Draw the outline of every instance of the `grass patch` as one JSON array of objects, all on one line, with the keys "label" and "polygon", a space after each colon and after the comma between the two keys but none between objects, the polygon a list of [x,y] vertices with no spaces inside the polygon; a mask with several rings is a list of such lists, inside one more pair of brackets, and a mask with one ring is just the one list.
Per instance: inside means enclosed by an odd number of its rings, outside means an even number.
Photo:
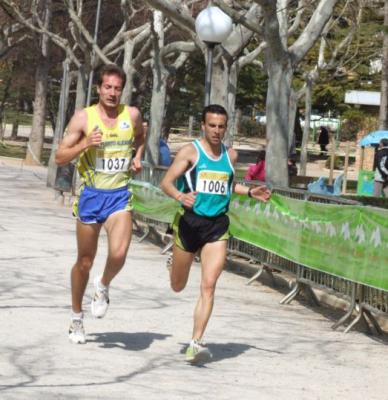
[{"label": "grass patch", "polygon": [[31,125],[32,123],[32,119],[33,115],[28,113],[18,112],[13,109],[8,109],[8,107],[5,111],[4,121],[8,124],[13,124],[15,120],[18,120],[20,126],[21,125]]},{"label": "grass patch", "polygon": [[[7,157],[23,159],[25,160],[27,147],[24,146],[12,145],[0,141],[0,156]],[[51,149],[43,149],[41,163],[46,166],[47,166],[51,151]]]}]

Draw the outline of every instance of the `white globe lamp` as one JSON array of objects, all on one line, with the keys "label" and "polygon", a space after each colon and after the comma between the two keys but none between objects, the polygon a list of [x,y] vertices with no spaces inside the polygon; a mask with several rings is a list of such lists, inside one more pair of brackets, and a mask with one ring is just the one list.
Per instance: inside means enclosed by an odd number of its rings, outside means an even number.
[{"label": "white globe lamp", "polygon": [[213,58],[213,52],[215,45],[222,43],[230,34],[233,28],[232,19],[219,8],[213,6],[205,9],[200,12],[197,17],[195,23],[196,32],[201,40],[207,44],[207,60],[205,84],[205,106],[210,104],[212,70]]},{"label": "white globe lamp", "polygon": [[208,7],[200,12],[197,17],[195,23],[196,32],[201,40],[207,43],[221,43],[229,36],[232,31],[232,19],[219,8],[217,7]]}]

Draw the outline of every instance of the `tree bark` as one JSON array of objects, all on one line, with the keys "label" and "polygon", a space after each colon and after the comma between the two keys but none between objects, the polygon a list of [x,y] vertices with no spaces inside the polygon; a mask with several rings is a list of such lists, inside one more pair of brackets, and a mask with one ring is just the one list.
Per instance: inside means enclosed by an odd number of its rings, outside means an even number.
[{"label": "tree bark", "polygon": [[271,185],[287,187],[289,182],[288,175],[287,161],[289,148],[288,141],[289,141],[288,134],[289,119],[288,108],[293,70],[290,63],[283,63],[283,64],[271,62],[268,68],[269,79],[268,80],[268,87],[266,104],[267,132],[266,173],[266,181]]},{"label": "tree bark", "polygon": [[131,105],[133,86],[133,79],[134,73],[133,62],[134,42],[129,39],[124,42],[124,52],[123,69],[126,75],[126,84],[123,91],[121,98],[121,102],[124,104]]},{"label": "tree bark", "polygon": [[310,118],[311,114],[312,92],[312,80],[308,77],[306,77],[305,105],[305,122],[303,132],[301,148],[300,167],[300,175],[305,176],[307,168],[307,149],[308,141],[310,133]]},{"label": "tree bark", "polygon": [[4,140],[5,130],[5,104],[7,101],[10,95],[10,91],[12,80],[12,74],[7,80],[5,84],[5,85],[2,98],[0,102],[0,140]]},{"label": "tree bark", "polygon": [[298,100],[299,100],[298,95],[292,88],[290,92],[289,107],[289,140],[288,138],[289,144],[289,149],[288,153],[293,155],[296,151],[295,125],[296,114],[297,112]]},{"label": "tree bark", "polygon": [[81,65],[78,70],[77,80],[76,93],[75,108],[76,110],[84,108],[86,103],[87,88],[88,82],[88,73],[86,70],[84,65]]},{"label": "tree bark", "polygon": [[381,90],[381,97],[380,106],[379,123],[380,129],[384,130],[388,129],[388,0],[385,0],[384,11],[384,29],[383,50],[382,67]]},{"label": "tree bark", "polygon": [[61,83],[60,99],[59,100],[58,112],[51,151],[48,166],[47,182],[46,183],[48,187],[54,187],[56,178],[57,168],[58,168],[55,162],[55,153],[63,136],[64,131],[66,124],[66,112],[68,103],[70,86],[70,79],[69,68],[70,60],[66,59],[62,64],[63,68],[63,75]]},{"label": "tree bark", "polygon": [[162,131],[162,125],[165,112],[167,83],[168,73],[164,66],[160,51],[164,44],[163,15],[160,11],[154,11],[154,17],[152,33],[154,37],[153,73],[153,81],[151,105],[150,116],[150,125],[148,129],[146,141],[145,158],[151,165],[158,165],[159,161],[159,144]]},{"label": "tree bark", "polygon": [[[25,161],[27,165],[39,165],[41,161],[45,132],[47,95],[48,81],[48,74],[50,66],[49,59],[49,48],[50,40],[47,34],[42,34],[41,54],[42,56],[37,67],[35,78],[36,82],[35,87],[34,112],[33,115],[32,126],[27,149]],[[44,23],[46,28],[49,26],[51,18],[51,1],[49,0],[44,1],[45,11]]]}]

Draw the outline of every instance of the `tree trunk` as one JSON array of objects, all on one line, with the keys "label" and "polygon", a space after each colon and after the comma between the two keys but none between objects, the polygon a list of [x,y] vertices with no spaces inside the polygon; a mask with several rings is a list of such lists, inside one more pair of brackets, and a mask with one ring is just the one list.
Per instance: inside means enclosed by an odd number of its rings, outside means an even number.
[{"label": "tree trunk", "polygon": [[380,112],[379,119],[380,129],[384,130],[388,129],[388,0],[385,0],[384,13],[384,28],[383,51],[382,68],[381,89],[381,93]]},{"label": "tree trunk", "polygon": [[19,121],[20,114],[19,111],[16,115],[12,125],[11,136],[11,140],[17,140],[18,135]]},{"label": "tree trunk", "polygon": [[310,118],[311,114],[312,94],[312,83],[311,79],[307,77],[306,80],[305,103],[305,122],[303,132],[302,142],[301,146],[300,167],[300,175],[305,176],[307,168],[307,148],[310,132]]},{"label": "tree trunk", "polygon": [[48,165],[47,186],[54,187],[55,183],[56,176],[57,170],[57,166],[55,162],[55,153],[63,136],[64,131],[66,123],[66,112],[68,103],[70,86],[69,66],[70,62],[67,58],[63,63],[63,75],[61,85],[60,97],[59,101],[58,112],[51,151]]},{"label": "tree trunk", "polygon": [[163,46],[164,42],[163,21],[163,14],[158,11],[154,11],[154,28],[153,33],[154,37],[153,72],[153,81],[150,116],[150,125],[147,133],[145,153],[145,159],[152,165],[158,165],[159,161],[159,145],[162,129],[162,125],[165,112],[166,98],[166,93],[168,73],[164,67],[160,54],[160,50]]},{"label": "tree trunk", "polygon": [[20,116],[20,114],[22,110],[22,106],[21,91],[20,87],[18,87],[16,97],[16,105],[15,110],[16,108],[16,114],[12,125],[11,136],[11,140],[17,140],[19,124]]},{"label": "tree trunk", "polygon": [[212,72],[211,89],[210,104],[219,104],[225,107],[226,110],[228,110],[228,85],[230,72],[230,67],[224,58],[225,57],[217,56],[213,58],[218,61],[214,62]]},{"label": "tree trunk", "polygon": [[47,59],[42,59],[37,68],[35,79],[36,79],[35,91],[34,110],[32,124],[25,161],[29,165],[40,165],[45,132],[47,90],[49,65]]},{"label": "tree trunk", "polygon": [[[45,131],[47,94],[49,65],[49,45],[50,41],[47,35],[43,34],[41,47],[42,49],[42,57],[37,67],[35,78],[36,79],[35,90],[34,109],[31,132],[30,135],[25,160],[26,164],[33,165],[39,165],[41,161]],[[45,3],[45,28],[49,26],[51,18],[51,1],[47,0]]]},{"label": "tree trunk", "polygon": [[235,112],[234,127],[235,131],[235,135],[238,136],[241,130],[242,112],[243,111],[239,108],[237,108]]},{"label": "tree trunk", "polygon": [[295,154],[296,150],[295,125],[295,122],[297,110],[298,102],[298,97],[297,93],[293,90],[291,89],[289,104],[289,149],[288,154]]},{"label": "tree trunk", "polygon": [[4,140],[5,130],[5,105],[10,95],[10,89],[12,80],[12,76],[6,81],[5,85],[2,98],[0,104],[0,140]]},{"label": "tree trunk", "polygon": [[84,65],[81,65],[78,71],[77,79],[76,96],[75,105],[75,109],[78,110],[84,108],[86,103],[87,88],[88,82],[88,74],[86,70]]},{"label": "tree trunk", "polygon": [[268,66],[268,88],[266,105],[267,133],[266,172],[266,181],[271,185],[287,187],[289,182],[288,176],[287,159],[289,146],[288,141],[289,129],[288,131],[289,120],[288,108],[293,70],[290,64],[285,62],[282,64],[275,62],[270,62]]},{"label": "tree trunk", "polygon": [[238,61],[236,61],[228,68],[229,74],[228,73],[227,98],[227,102],[226,107],[230,120],[228,125],[228,129],[226,133],[224,142],[227,147],[232,147],[234,139],[237,135],[238,131],[237,127],[240,121],[236,114],[236,110],[235,108],[236,102],[237,86],[239,70],[238,65]]},{"label": "tree trunk", "polygon": [[130,105],[132,100],[133,83],[134,69],[132,64],[133,60],[134,45],[133,40],[127,39],[124,44],[124,54],[123,69],[126,75],[126,84],[123,90],[121,98],[121,102],[124,104]]}]

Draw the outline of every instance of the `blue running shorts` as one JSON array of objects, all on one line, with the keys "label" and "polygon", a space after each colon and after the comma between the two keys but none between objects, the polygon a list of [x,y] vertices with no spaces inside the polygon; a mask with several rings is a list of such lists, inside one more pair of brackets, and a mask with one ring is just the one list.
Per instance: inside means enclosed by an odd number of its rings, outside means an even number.
[{"label": "blue running shorts", "polygon": [[127,186],[116,189],[98,189],[86,186],[85,186],[79,196],[78,202],[74,204],[73,213],[81,222],[87,224],[100,223],[104,223],[109,216],[117,212],[126,211],[130,211],[132,208],[132,195]]}]

